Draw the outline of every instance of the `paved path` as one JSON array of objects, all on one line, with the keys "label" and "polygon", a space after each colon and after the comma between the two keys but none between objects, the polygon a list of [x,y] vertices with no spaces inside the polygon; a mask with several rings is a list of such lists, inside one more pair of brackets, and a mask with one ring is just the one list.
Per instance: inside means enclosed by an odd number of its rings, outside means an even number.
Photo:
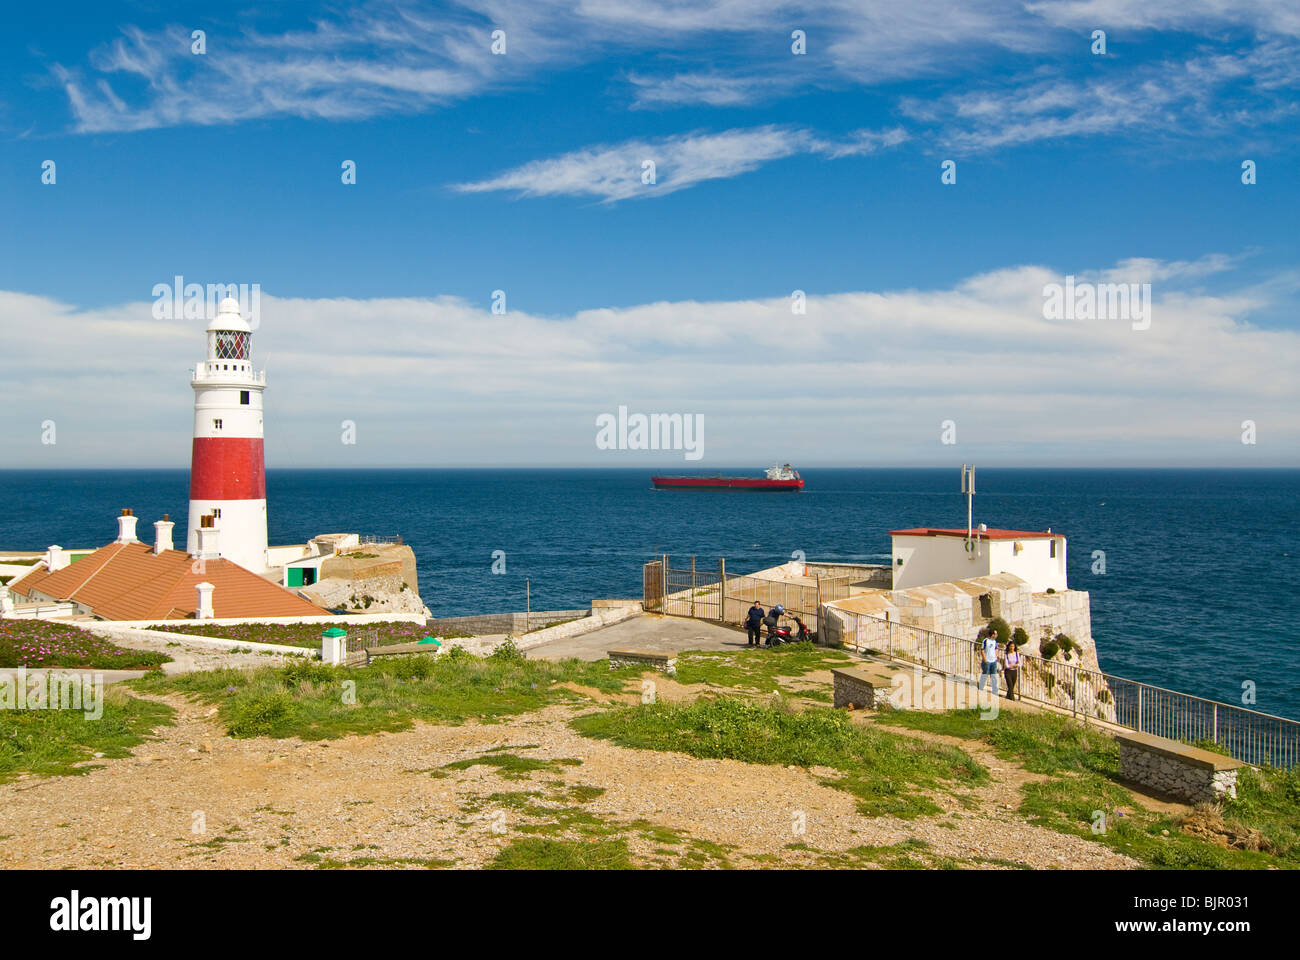
[{"label": "paved path", "polygon": [[527,650],[528,657],[556,660],[570,658],[592,661],[605,658],[609,649],[637,649],[661,652],[679,652],[687,650],[725,650],[746,648],[746,635],[744,631],[701,620],[646,614],[580,636],[552,641]]}]

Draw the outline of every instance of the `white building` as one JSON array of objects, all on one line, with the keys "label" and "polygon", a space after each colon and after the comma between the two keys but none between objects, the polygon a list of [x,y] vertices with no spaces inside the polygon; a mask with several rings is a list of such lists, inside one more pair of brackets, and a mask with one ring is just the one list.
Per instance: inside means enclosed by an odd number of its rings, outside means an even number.
[{"label": "white building", "polygon": [[1050,589],[1059,592],[1067,590],[1066,563],[1066,537],[1049,531],[1039,532],[985,528],[981,526],[968,533],[966,529],[920,528],[891,531],[893,586],[896,590],[1004,573],[1013,574],[1026,582],[1032,592],[1043,593]]}]

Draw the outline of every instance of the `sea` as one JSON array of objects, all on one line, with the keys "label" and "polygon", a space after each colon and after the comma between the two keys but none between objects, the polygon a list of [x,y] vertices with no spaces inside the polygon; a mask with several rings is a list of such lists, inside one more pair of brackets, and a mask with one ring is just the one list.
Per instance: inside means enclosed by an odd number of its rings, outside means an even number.
[{"label": "sea", "polygon": [[[524,609],[527,589],[533,609],[577,608],[596,598],[641,596],[643,563],[662,554],[708,566],[725,556],[728,573],[744,573],[800,557],[837,562],[889,562],[890,529],[920,526],[964,527],[966,508],[956,469],[807,469],[802,493],[652,489],[650,469],[269,469],[267,476],[270,543],[301,543],[322,532],[351,532],[380,537],[400,536],[417,554],[420,594],[436,617]],[[1092,624],[1103,671],[1233,704],[1253,691],[1252,709],[1300,719],[1300,470],[1126,469],[987,469],[979,470],[973,520],[997,527],[1052,530],[1068,537],[1068,584],[1091,595]],[[151,522],[169,512],[183,548],[188,488],[187,470],[0,471],[0,550],[95,547],[114,539],[119,509],[129,506],[140,519],[140,539],[152,539]],[[721,471],[756,476],[755,467]]]}]

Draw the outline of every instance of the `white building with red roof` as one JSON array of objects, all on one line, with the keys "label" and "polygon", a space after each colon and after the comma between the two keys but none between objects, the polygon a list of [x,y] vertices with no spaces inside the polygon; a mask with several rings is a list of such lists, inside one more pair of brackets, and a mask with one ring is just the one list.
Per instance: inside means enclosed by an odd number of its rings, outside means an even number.
[{"label": "white building with red roof", "polygon": [[970,529],[914,528],[890,531],[892,546],[893,587],[897,590],[1008,573],[1025,581],[1033,593],[1062,592],[1068,589],[1066,573],[1066,537],[1051,531],[1031,531],[991,528],[982,525]]}]

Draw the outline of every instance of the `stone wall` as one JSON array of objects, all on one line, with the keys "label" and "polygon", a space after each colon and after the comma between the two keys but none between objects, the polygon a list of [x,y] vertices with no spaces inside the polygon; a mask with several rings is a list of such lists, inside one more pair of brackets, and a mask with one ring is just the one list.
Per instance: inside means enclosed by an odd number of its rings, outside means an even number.
[{"label": "stone wall", "polygon": [[590,611],[586,609],[568,609],[543,611],[498,613],[457,617],[431,618],[428,622],[431,632],[438,634],[460,633],[474,635],[506,634],[519,635],[543,628],[549,624],[566,622],[588,616]]},{"label": "stone wall", "polygon": [[429,617],[430,612],[419,595],[417,567],[413,550],[405,544],[368,544],[330,557],[321,564],[319,581],[298,591],[306,598],[329,609],[343,609],[353,612],[384,613],[421,613]]},{"label": "stone wall", "polygon": [[873,709],[889,706],[888,690],[881,690],[878,695],[875,683],[855,671],[849,670],[833,669],[833,707],[842,708],[851,704],[858,708]]},{"label": "stone wall", "polygon": [[676,676],[676,655],[669,653],[665,654],[641,653],[634,651],[609,651],[610,670],[625,666],[633,666],[649,664],[669,676]]},{"label": "stone wall", "polygon": [[1147,735],[1119,734],[1121,775],[1124,779],[1150,787],[1166,795],[1193,803],[1214,802],[1224,797],[1236,798],[1237,773],[1241,762],[1202,750]]},{"label": "stone wall", "polygon": [[925,631],[973,642],[982,628],[995,616],[1025,630],[1029,638],[1022,652],[1039,658],[1042,642],[1064,632],[1076,642],[1076,649],[1068,656],[1062,650],[1050,661],[1028,660],[1020,675],[1017,693],[1100,719],[1115,720],[1115,702],[1102,676],[1091,631],[1089,594],[1084,591],[1063,591],[1049,594],[1031,592],[1026,581],[1007,573],[903,589],[870,591],[824,606],[819,641],[831,645],[847,644],[858,649],[889,650],[892,641],[894,654],[956,675],[973,671],[973,660],[947,642],[927,643]]}]

